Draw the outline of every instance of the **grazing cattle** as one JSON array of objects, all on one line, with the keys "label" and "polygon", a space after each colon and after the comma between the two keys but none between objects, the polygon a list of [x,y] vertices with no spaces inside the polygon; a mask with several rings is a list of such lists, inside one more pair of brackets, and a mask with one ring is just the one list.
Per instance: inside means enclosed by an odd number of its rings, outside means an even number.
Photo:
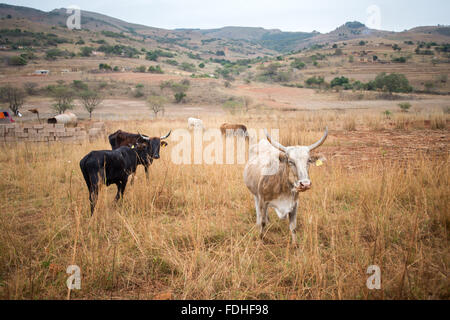
[{"label": "grazing cattle", "polygon": [[89,191],[89,198],[91,206],[91,216],[93,214],[98,196],[98,192],[100,183],[104,183],[108,186],[115,183],[117,187],[116,201],[122,197],[128,180],[128,176],[136,171],[137,165],[144,164],[146,160],[152,151],[150,143],[146,140],[131,147],[125,146],[119,148],[115,150],[111,150],[93,151],[86,155],[80,162],[80,167]]},{"label": "grazing cattle", "polygon": [[294,146],[286,147],[273,140],[265,130],[267,140],[261,140],[259,144],[253,145],[250,149],[250,155],[244,171],[244,180],[246,185],[254,197],[255,201],[257,220],[257,224],[260,228],[261,239],[268,220],[267,212],[268,207],[273,207],[280,219],[287,219],[289,216],[290,228],[293,242],[295,243],[296,220],[298,203],[298,196],[299,192],[304,192],[310,189],[312,185],[308,173],[310,163],[322,164],[317,157],[311,157],[310,152],[323,144],[328,136],[328,127],[320,140],[309,146]]},{"label": "grazing cattle", "polygon": [[192,118],[188,118],[188,129],[202,129],[204,128],[203,121],[200,119]]},{"label": "grazing cattle", "polygon": [[[122,146],[128,146],[146,142],[149,144],[150,148],[149,157],[144,160],[142,164],[144,165],[146,176],[148,179],[148,168],[152,163],[154,159],[159,159],[160,157],[159,153],[160,149],[160,146],[166,147],[169,144],[163,140],[167,139],[170,135],[171,131],[166,135],[160,138],[156,137],[151,138],[145,135],[129,133],[119,130],[109,136],[109,141],[113,150],[120,148]],[[133,173],[132,177],[131,184],[133,184],[135,174]]]},{"label": "grazing cattle", "polygon": [[223,136],[224,135],[239,135],[243,136],[248,137],[248,132],[246,126],[241,124],[231,124],[225,123],[220,126],[220,130]]}]

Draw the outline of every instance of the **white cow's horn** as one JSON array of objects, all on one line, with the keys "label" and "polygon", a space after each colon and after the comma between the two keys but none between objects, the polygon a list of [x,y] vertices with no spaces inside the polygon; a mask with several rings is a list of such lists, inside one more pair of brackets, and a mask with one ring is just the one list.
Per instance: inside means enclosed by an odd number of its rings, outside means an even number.
[{"label": "white cow's horn", "polygon": [[311,151],[321,146],[325,141],[328,135],[328,127],[326,127],[325,132],[323,136],[320,140],[313,144],[308,147],[310,151]]},{"label": "white cow's horn", "polygon": [[166,139],[170,136],[171,132],[171,129],[168,134],[160,138],[160,140],[162,140]]},{"label": "white cow's horn", "polygon": [[287,148],[276,141],[272,139],[268,133],[267,129],[264,129],[264,132],[269,142],[276,148],[285,153],[287,152]]}]

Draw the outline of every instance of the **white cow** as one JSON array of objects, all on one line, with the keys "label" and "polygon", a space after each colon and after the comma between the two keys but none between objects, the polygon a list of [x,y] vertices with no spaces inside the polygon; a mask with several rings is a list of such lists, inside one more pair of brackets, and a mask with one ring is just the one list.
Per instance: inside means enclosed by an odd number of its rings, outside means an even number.
[{"label": "white cow", "polygon": [[286,147],[271,139],[266,130],[265,131],[268,140],[261,140],[258,144],[251,146],[250,151],[249,159],[244,171],[244,180],[246,185],[254,197],[255,201],[257,220],[257,224],[260,228],[260,237],[262,238],[265,227],[268,221],[268,217],[267,213],[268,207],[273,207],[280,219],[287,219],[289,216],[291,234],[293,242],[296,242],[295,234],[297,221],[298,193],[308,191],[312,185],[308,173],[310,163],[315,163],[320,166],[319,157],[311,157],[310,152],[323,144],[328,136],[328,127],[322,138],[315,143],[309,146],[294,146]]},{"label": "white cow", "polygon": [[192,118],[188,118],[188,129],[202,129],[204,128],[203,121],[200,119],[194,118],[190,117]]}]

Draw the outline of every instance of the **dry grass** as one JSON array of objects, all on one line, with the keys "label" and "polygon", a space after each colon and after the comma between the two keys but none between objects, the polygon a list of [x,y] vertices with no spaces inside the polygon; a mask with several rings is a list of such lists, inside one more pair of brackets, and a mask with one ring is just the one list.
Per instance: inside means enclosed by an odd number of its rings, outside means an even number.
[{"label": "dry grass", "polygon": [[[128,186],[123,201],[113,203],[116,187],[102,188],[94,218],[89,216],[88,193],[78,165],[79,160],[91,150],[109,148],[105,140],[81,145],[10,145],[0,155],[1,170],[0,191],[0,297],[4,299],[65,299],[67,294],[65,269],[72,264],[80,265],[82,275],[82,291],[71,291],[71,299],[111,299],[122,298],[151,299],[168,292],[178,299],[449,299],[449,189],[449,154],[439,158],[431,158],[417,153],[414,159],[402,163],[381,158],[371,160],[365,168],[349,171],[344,160],[330,159],[325,166],[309,169],[314,186],[311,191],[300,195],[298,249],[291,246],[287,222],[278,220],[273,212],[264,241],[259,240],[255,224],[254,203],[242,180],[243,165],[174,165],[170,160],[171,145],[162,151],[162,158],[152,164],[149,183],[140,167],[134,186]],[[310,143],[319,137],[324,125],[330,120],[332,126],[346,119],[334,114],[324,115],[306,115],[301,119],[281,119],[270,126],[282,128],[281,139],[284,144]],[[159,134],[176,127],[186,128],[184,122],[159,120],[150,126],[142,122],[110,123],[110,132],[119,127],[125,130]],[[366,287],[366,268],[373,264],[380,265],[382,274],[382,290],[370,292]],[[269,125],[268,121],[248,120],[249,126],[258,128]],[[331,136],[324,148],[341,144]],[[222,120],[217,119],[206,122],[209,127],[218,125]]]}]

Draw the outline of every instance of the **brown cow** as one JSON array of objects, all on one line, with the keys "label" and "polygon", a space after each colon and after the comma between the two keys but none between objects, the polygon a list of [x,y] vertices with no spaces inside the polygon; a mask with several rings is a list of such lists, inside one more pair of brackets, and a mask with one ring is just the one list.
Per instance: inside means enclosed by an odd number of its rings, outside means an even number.
[{"label": "brown cow", "polygon": [[[154,159],[159,159],[160,157],[159,153],[160,149],[160,146],[164,147],[169,144],[163,140],[167,139],[171,133],[171,129],[167,135],[160,137],[155,137],[151,138],[145,135],[129,133],[119,130],[109,136],[109,141],[113,150],[115,150],[123,146],[130,146],[135,145],[139,143],[146,143],[150,145],[150,151],[148,157],[150,159],[143,159],[143,163],[147,179],[148,179],[148,168],[152,163]],[[132,176],[131,184],[133,184],[134,178],[134,173]]]},{"label": "brown cow", "polygon": [[225,123],[221,125],[220,128],[222,135],[226,136],[227,135],[241,135],[247,137],[248,137],[248,132],[246,126],[241,124],[231,124]]}]

